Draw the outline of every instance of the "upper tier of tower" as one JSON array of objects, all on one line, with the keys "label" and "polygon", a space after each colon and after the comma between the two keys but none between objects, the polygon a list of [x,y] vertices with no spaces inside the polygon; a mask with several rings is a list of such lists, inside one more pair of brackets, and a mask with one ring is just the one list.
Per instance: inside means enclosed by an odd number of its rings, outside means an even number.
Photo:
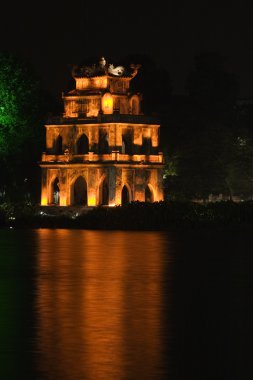
[{"label": "upper tier of tower", "polygon": [[130,82],[136,75],[140,66],[132,64],[129,68],[121,66],[115,66],[111,63],[107,63],[103,56],[98,63],[90,66],[73,67],[72,75],[75,80],[76,88],[63,95],[64,105],[64,116],[77,118],[84,117],[96,117],[100,114],[115,114],[113,113],[124,114],[137,115],[141,114],[140,108],[141,94],[132,94],[130,91]]}]

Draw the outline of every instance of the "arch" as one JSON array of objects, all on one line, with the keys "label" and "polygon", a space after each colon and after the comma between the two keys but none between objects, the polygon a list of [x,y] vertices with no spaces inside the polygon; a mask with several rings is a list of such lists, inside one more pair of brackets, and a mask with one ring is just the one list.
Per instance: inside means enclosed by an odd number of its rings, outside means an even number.
[{"label": "arch", "polygon": [[128,204],[126,203],[130,203],[131,199],[131,194],[129,186],[125,184],[122,188],[121,195],[121,205]]},{"label": "arch", "polygon": [[104,114],[112,114],[113,112],[113,99],[112,95],[108,92],[104,94],[102,98],[102,109]]},{"label": "arch", "polygon": [[136,95],[135,95],[131,97],[130,101],[131,113],[137,115],[140,113],[140,104],[139,97]]},{"label": "arch", "polygon": [[154,201],[154,191],[151,185],[149,184],[148,184],[145,189],[145,202],[153,203]]},{"label": "arch", "polygon": [[87,154],[89,150],[89,141],[87,135],[83,133],[78,139],[76,143],[76,150],[77,154]]},{"label": "arch", "polygon": [[58,155],[62,154],[62,136],[60,135],[59,134],[55,140],[54,146],[55,154]]},{"label": "arch", "polygon": [[59,205],[60,201],[60,192],[59,183],[59,179],[57,176],[51,183],[51,203],[57,205]]},{"label": "arch", "polygon": [[72,185],[72,204],[75,205],[87,205],[87,184],[85,179],[81,176],[80,176],[76,178]]},{"label": "arch", "polygon": [[151,138],[149,137],[143,137],[142,142],[141,153],[147,155],[151,154],[151,147],[152,149]]},{"label": "arch", "polygon": [[100,130],[99,133],[99,153],[101,154],[105,154],[109,153],[109,149],[108,134],[106,131],[102,130]]},{"label": "arch", "polygon": [[132,133],[129,131],[122,133],[122,154],[132,154]]},{"label": "arch", "polygon": [[99,204],[102,205],[108,205],[109,203],[109,189],[108,182],[106,177],[104,177],[101,182],[99,188]]}]

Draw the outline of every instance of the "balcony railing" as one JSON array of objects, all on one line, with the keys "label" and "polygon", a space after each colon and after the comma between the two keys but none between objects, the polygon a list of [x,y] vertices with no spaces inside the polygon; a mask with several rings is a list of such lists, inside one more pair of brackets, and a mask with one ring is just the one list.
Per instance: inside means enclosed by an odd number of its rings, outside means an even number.
[{"label": "balcony railing", "polygon": [[77,155],[69,153],[61,155],[49,155],[45,153],[42,154],[42,163],[85,163],[104,162],[104,163],[108,162],[112,162],[139,163],[139,164],[144,163],[163,163],[163,153],[161,152],[157,155],[153,155],[133,154],[135,155],[122,154],[117,151],[114,151],[108,154],[94,154],[92,151],[87,154],[81,155]]},{"label": "balcony railing", "polygon": [[140,115],[118,114],[112,114],[108,115],[100,114],[96,117],[87,117],[79,115],[79,117],[74,117],[54,116],[48,117],[47,124],[61,125],[62,124],[78,124],[76,123],[84,124],[88,124],[95,123],[93,124],[108,123],[117,123],[150,124],[160,124],[159,118],[155,116]]}]

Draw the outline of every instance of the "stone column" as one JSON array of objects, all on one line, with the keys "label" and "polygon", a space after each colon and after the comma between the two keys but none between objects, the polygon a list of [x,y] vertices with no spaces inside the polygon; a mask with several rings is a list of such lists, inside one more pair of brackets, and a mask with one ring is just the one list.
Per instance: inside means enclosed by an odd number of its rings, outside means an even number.
[{"label": "stone column", "polygon": [[135,187],[134,197],[134,201],[139,201],[144,202],[145,200],[145,180],[142,169],[136,170],[135,171],[135,181],[134,179],[135,184],[134,189]]},{"label": "stone column", "polygon": [[98,202],[97,198],[98,186],[98,169],[94,168],[89,168],[88,171],[87,191],[87,198],[88,196],[87,202],[88,206],[96,206]]},{"label": "stone column", "polygon": [[47,170],[46,168],[42,168],[41,183],[41,205],[44,206],[48,205],[48,194],[47,177]]},{"label": "stone column", "polygon": [[121,204],[121,200],[122,182],[122,169],[120,168],[116,168],[116,175],[115,192],[115,205],[119,205]]},{"label": "stone column", "polygon": [[115,203],[116,189],[116,168],[114,167],[110,167],[109,170],[108,174],[108,178],[109,196],[109,206],[113,206],[117,203]]},{"label": "stone column", "polygon": [[62,172],[64,173],[60,173],[59,180],[60,198],[60,206],[67,206],[67,192],[66,175],[66,171]]}]

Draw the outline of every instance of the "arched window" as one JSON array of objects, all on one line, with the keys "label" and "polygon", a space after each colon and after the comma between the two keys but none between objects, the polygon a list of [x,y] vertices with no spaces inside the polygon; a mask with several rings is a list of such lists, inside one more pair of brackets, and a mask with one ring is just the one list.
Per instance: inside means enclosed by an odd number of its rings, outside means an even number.
[{"label": "arched window", "polygon": [[152,190],[150,186],[148,184],[145,189],[145,202],[153,203],[154,201],[154,195]]},{"label": "arched window", "polygon": [[126,204],[130,202],[130,196],[129,191],[126,185],[124,185],[122,189],[121,196],[121,203],[122,205]]},{"label": "arched window", "polygon": [[141,149],[141,153],[147,155],[151,154],[151,150],[152,146],[151,142],[151,138],[147,137],[143,137],[142,145]]},{"label": "arched window", "polygon": [[59,186],[59,180],[57,176],[54,181],[52,183],[52,195],[51,200],[52,198],[52,204],[59,205],[60,199],[60,190],[58,184]]},{"label": "arched window", "polygon": [[78,154],[87,154],[89,150],[89,141],[86,135],[84,134],[82,134],[77,141],[76,146],[77,155]]},{"label": "arched window", "polygon": [[122,154],[125,154],[126,152],[126,145],[123,137],[122,140]]},{"label": "arched window", "polygon": [[53,150],[55,150],[55,154],[58,155],[62,154],[62,136],[60,135],[59,134],[55,141],[55,146],[54,144],[55,149]]},{"label": "arched window", "polygon": [[101,130],[99,132],[99,153],[101,154],[105,154],[109,153],[109,148],[108,135],[105,131]]},{"label": "arched window", "polygon": [[127,132],[122,135],[122,153],[125,154],[132,154],[132,136],[131,132]]},{"label": "arched window", "polygon": [[107,179],[105,178],[101,184],[100,187],[99,192],[99,196],[100,202],[98,202],[102,205],[108,205],[109,203],[109,189]]},{"label": "arched window", "polygon": [[130,104],[131,112],[132,114],[137,115],[140,113],[140,101],[138,96],[136,95],[134,95],[130,100]]},{"label": "arched window", "polygon": [[73,185],[73,193],[72,204],[77,205],[87,205],[87,184],[85,180],[82,176],[79,176],[76,180]]},{"label": "arched window", "polygon": [[104,114],[112,114],[113,112],[113,99],[112,95],[108,92],[103,95],[102,102],[102,109]]}]

